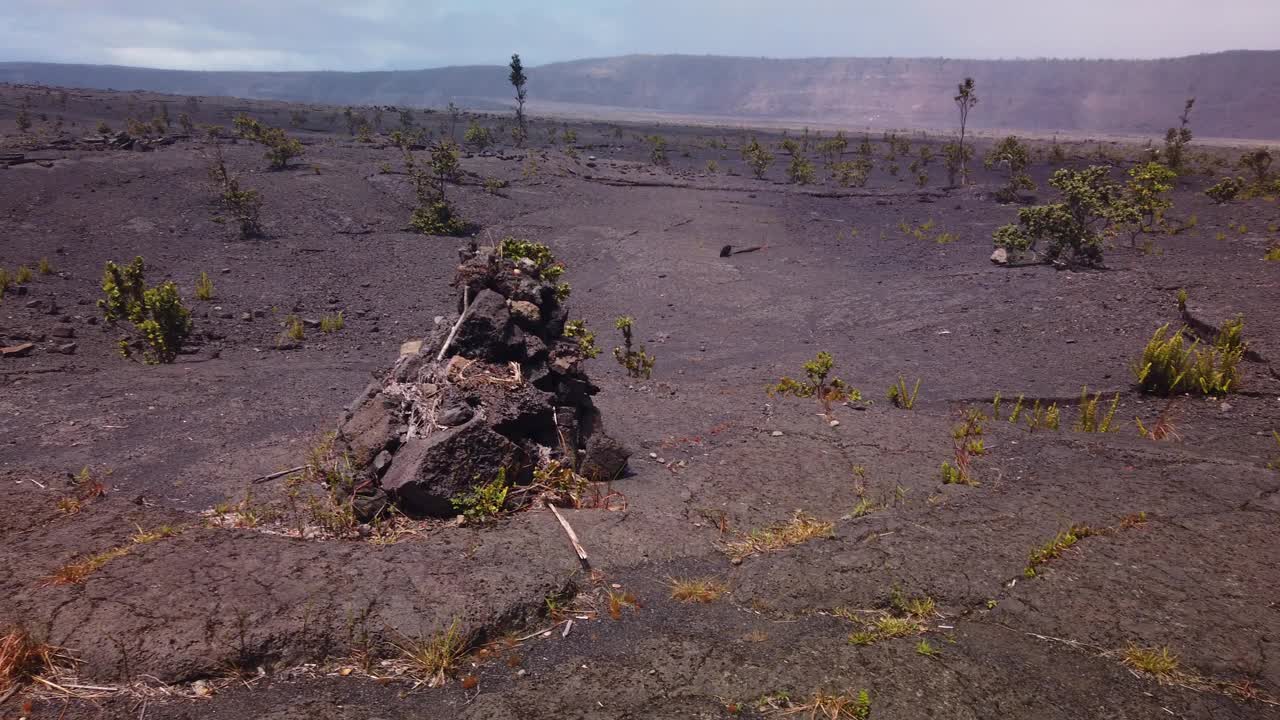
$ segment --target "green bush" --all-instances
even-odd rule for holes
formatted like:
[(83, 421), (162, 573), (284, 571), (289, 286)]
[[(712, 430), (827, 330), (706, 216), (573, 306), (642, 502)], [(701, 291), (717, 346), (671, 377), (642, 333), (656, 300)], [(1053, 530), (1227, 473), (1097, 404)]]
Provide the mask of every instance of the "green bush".
[(835, 362), (831, 354), (824, 351), (818, 353), (813, 360), (806, 362), (803, 367), (807, 379), (800, 381), (785, 376), (776, 384), (767, 389), (768, 395), (791, 395), (802, 398), (816, 397), (823, 406), (824, 410), (829, 413), (831, 402), (856, 401), (862, 400), (861, 393), (856, 389), (852, 388), (839, 378), (828, 378)]
[(519, 239), (509, 236), (500, 241), (499, 252), (502, 256), (515, 261), (526, 259), (533, 263), (533, 278), (553, 282), (560, 278), (564, 271), (564, 266), (557, 261), (547, 245), (537, 242)]
[(240, 136), (267, 147), (266, 157), (271, 169), (284, 169), (290, 159), (300, 156), (304, 153), (304, 148), (298, 140), (291, 138), (280, 128), (265, 127), (256, 120), (242, 114), (234, 117), (234, 125)]
[(464, 142), (480, 151), (484, 150), (492, 144), (492, 136), (489, 130), (473, 121), (464, 133)]
[(1115, 204), (1121, 197), (1121, 187), (1109, 179), (1109, 167), (1092, 166), (1084, 170), (1060, 169), (1053, 174), (1049, 184), (1060, 191), (1063, 200), (1053, 204), (1023, 208), (1019, 211), (1019, 223), (1002, 226), (994, 234), (995, 244), (1016, 255), (1035, 250), (1040, 241), (1047, 243), (1044, 255), (1047, 261), (1055, 262), (1064, 258), (1089, 264), (1099, 263), (1102, 258), (1104, 231), (1113, 215)]
[(470, 491), (460, 496), (452, 498), (451, 502), (455, 510), (461, 513), (467, 522), (482, 523), (500, 516), (504, 511), (509, 489), (505, 468), (501, 468), (494, 480), (476, 486)]
[(793, 154), (788, 167), (788, 178), (793, 183), (803, 185), (812, 184), (815, 180), (815, 172), (812, 163), (800, 154)]
[(1218, 204), (1224, 204), (1236, 199), (1245, 188), (1246, 184), (1243, 178), (1235, 177), (1227, 177), (1205, 190), (1205, 194)]
[(644, 346), (640, 345), (638, 350), (633, 349), (633, 328), (634, 320), (628, 316), (623, 316), (616, 319), (615, 327), (623, 333), (623, 347), (614, 347), (613, 352), (616, 361), (626, 369), (628, 376), (635, 378), (649, 379), (656, 361), (655, 357), (647, 354)]
[(135, 334), (133, 339), (125, 338), (120, 341), (121, 352), (127, 357), (131, 356), (136, 345), (142, 348), (144, 361), (150, 364), (173, 362), (192, 329), (189, 310), (183, 305), (174, 282), (168, 281), (149, 289), (145, 284), (143, 258), (137, 257), (130, 265), (123, 267), (109, 261), (106, 265), (102, 285), (105, 296), (98, 304), (103, 310), (106, 321), (114, 325), (125, 320), (133, 326)]
[(1188, 345), (1185, 341), (1186, 328), (1170, 334), (1168, 324), (1159, 328), (1144, 348), (1142, 358), (1132, 367), (1140, 389), (1144, 393), (1166, 396), (1181, 393), (1197, 393), (1207, 395), (1221, 395), (1232, 391), (1239, 384), (1238, 366), (1245, 352), (1245, 346), (1242, 339), (1243, 317), (1225, 322), (1212, 346), (1201, 347), (1198, 339)]
[(451, 204), (445, 200), (439, 199), (428, 203), (415, 209), (411, 215), (410, 226), (423, 234), (439, 236), (452, 236), (456, 237), (468, 235), (472, 230), (472, 226), (457, 216)]

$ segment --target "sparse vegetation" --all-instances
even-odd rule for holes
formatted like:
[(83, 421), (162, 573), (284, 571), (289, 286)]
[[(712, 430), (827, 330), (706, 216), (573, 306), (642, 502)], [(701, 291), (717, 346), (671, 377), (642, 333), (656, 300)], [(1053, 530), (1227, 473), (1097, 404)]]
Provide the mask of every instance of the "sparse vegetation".
[(647, 353), (643, 345), (638, 345), (639, 350), (633, 348), (633, 331), (634, 319), (628, 316), (623, 316), (616, 319), (615, 326), (623, 334), (623, 346), (614, 348), (613, 353), (616, 361), (626, 369), (628, 377), (650, 379), (656, 359)]
[(1050, 561), (1059, 557), (1066, 551), (1078, 543), (1082, 539), (1095, 533), (1089, 526), (1076, 524), (1057, 534), (1054, 538), (1043, 545), (1034, 549), (1030, 554), (1028, 564), (1024, 571), (1024, 575), (1029, 578), (1037, 577), (1040, 573), (1042, 566)]
[(802, 185), (812, 184), (816, 178), (815, 170), (811, 162), (802, 155), (797, 153), (792, 155), (788, 168), (788, 178), (792, 183)]
[(800, 715), (811, 720), (868, 720), (871, 715), (871, 702), (869, 693), (862, 689), (857, 695), (817, 693), (803, 704), (795, 704), (783, 695), (765, 706), (772, 707), (779, 701), (785, 703), (786, 710), (781, 711), (783, 715)]
[(473, 147), (478, 151), (482, 151), (488, 148), (493, 143), (492, 136), (488, 128), (479, 125), (474, 119), (464, 133), (464, 142)]
[(460, 513), (468, 523), (483, 523), (496, 518), (504, 513), (510, 486), (506, 477), (506, 468), (501, 468), (493, 480), (475, 486), (468, 492), (451, 500), (454, 509)]
[(885, 640), (920, 635), (928, 629), (927, 623), (938, 615), (935, 601), (927, 596), (907, 598), (895, 590), (891, 597), (888, 610), (884, 610), (871, 614), (848, 611), (837, 612), (838, 616), (849, 619), (862, 627), (849, 635), (849, 641), (856, 645), (869, 645)]
[(57, 660), (63, 655), (63, 651), (36, 639), (24, 629), (19, 627), (9, 627), (0, 634), (0, 697), (8, 697), (12, 689), (36, 677), (49, 673), (54, 670)]
[(897, 383), (889, 387), (887, 395), (888, 399), (897, 407), (909, 410), (913, 409), (921, 383), (921, 378), (917, 380), (912, 390), (908, 392), (907, 387), (907, 383), (904, 377), (899, 376)]
[(653, 165), (660, 166), (665, 166), (669, 165), (669, 160), (667, 154), (668, 143), (664, 137), (659, 135), (655, 135), (648, 138), (650, 146), (650, 161)]
[(1216, 203), (1221, 204), (1225, 204), (1237, 198), (1245, 188), (1245, 182), (1243, 178), (1235, 177), (1227, 177), (1205, 190), (1205, 194)]
[(1179, 673), (1180, 665), (1178, 656), (1166, 647), (1143, 648), (1132, 644), (1123, 653), (1123, 664), (1131, 669), (1152, 677), (1162, 682), (1171, 680)]
[(202, 271), (195, 284), (195, 297), (200, 300), (204, 301), (208, 301), (213, 298), (215, 289), (214, 284), (207, 273), (208, 272)]
[(345, 326), (344, 314), (340, 311), (336, 313), (327, 313), (321, 316), (319, 328), (322, 333), (329, 334), (341, 331)]
[(1120, 397), (1119, 393), (1115, 394), (1108, 410), (1105, 415), (1099, 417), (1099, 405), (1101, 398), (1101, 392), (1097, 393), (1091, 398), (1086, 387), (1082, 387), (1079, 409), (1079, 416), (1074, 426), (1075, 431), (1090, 433), (1107, 433), (1119, 429), (1112, 426), (1118, 408)]
[(236, 221), (240, 239), (248, 239), (261, 233), (260, 221), (261, 199), (257, 191), (252, 189), (241, 189), (238, 179), (231, 175), (226, 166), (220, 144), (215, 133), (211, 132), (210, 137), (213, 143), (213, 156), (210, 169), (210, 175), (216, 186), (223, 206)]
[(43, 257), (38, 261), (37, 268), (37, 272), (41, 275), (51, 275), (54, 271), (53, 267), (47, 257)]
[(133, 336), (119, 340), (120, 352), (126, 357), (130, 357), (136, 348), (141, 348), (145, 362), (149, 364), (173, 362), (193, 329), (189, 310), (183, 304), (174, 283), (169, 280), (151, 288), (146, 288), (144, 275), (145, 267), (143, 258), (137, 257), (130, 265), (122, 267), (113, 262), (107, 262), (101, 287), (106, 297), (98, 302), (108, 323), (115, 325), (126, 320), (133, 328)]
[(828, 353), (824, 351), (818, 353), (814, 359), (805, 363), (803, 367), (806, 377), (802, 382), (785, 376), (775, 385), (768, 388), (768, 395), (791, 395), (802, 398), (816, 397), (823, 406), (824, 412), (829, 413), (833, 402), (856, 402), (862, 399), (861, 393), (856, 389), (850, 387), (839, 378), (828, 378), (834, 364), (834, 358)]
[(806, 513), (797, 511), (788, 522), (753, 530), (746, 535), (727, 543), (725, 549), (732, 558), (741, 559), (754, 555), (782, 549), (817, 539), (834, 537), (834, 527), (832, 523), (820, 520)]
[(1164, 157), (1165, 165), (1179, 175), (1183, 172), (1185, 147), (1191, 142), (1193, 136), (1189, 126), (1189, 116), (1195, 102), (1195, 98), (1188, 98), (1185, 103), (1183, 112), (1179, 117), (1180, 125), (1176, 128), (1170, 127), (1166, 132)]
[(513, 136), (518, 147), (522, 145), (528, 134), (524, 108), (527, 92), (527, 76), (524, 71), (519, 54), (512, 54), (509, 66), (509, 82), (515, 90), (516, 108), (516, 125), (513, 131)]
[(595, 334), (587, 328), (585, 321), (581, 320), (571, 320), (566, 323), (563, 333), (565, 337), (576, 341), (576, 345), (579, 352), (584, 358), (592, 359), (598, 356), (601, 351), (595, 344)]

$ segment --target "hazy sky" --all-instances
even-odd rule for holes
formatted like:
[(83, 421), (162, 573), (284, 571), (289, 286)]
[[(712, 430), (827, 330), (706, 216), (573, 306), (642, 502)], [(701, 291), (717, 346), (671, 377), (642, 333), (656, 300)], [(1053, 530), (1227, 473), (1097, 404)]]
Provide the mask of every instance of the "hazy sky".
[(834, 56), (1023, 57), (1162, 57), (1232, 49), (1280, 49), (1280, 0), (784, 0), (0, 0), (0, 60), (104, 63), (188, 69), (406, 69), (458, 64), (501, 64), (513, 52), (520, 52), (527, 65), (630, 53), (677, 53), (788, 57)]

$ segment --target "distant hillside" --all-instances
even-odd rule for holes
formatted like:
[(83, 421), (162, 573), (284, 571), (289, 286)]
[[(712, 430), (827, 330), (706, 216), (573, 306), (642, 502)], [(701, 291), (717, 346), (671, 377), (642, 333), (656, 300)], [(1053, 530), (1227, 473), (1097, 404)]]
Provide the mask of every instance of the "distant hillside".
[[(957, 82), (966, 75), (976, 78), (981, 102), (971, 119), (976, 129), (1159, 134), (1174, 121), (1186, 97), (1197, 97), (1192, 127), (1203, 137), (1280, 139), (1280, 51), (1236, 51), (1163, 60), (1009, 60), (993, 61), (892, 58), (763, 59), (703, 56), (631, 56), (551, 64), (529, 70), (531, 107), (553, 102), (559, 111), (576, 106), (767, 120), (838, 123), (850, 126), (948, 128), (954, 124), (955, 109), (951, 99)], [(144, 90), (189, 95), (217, 95), (314, 103), (441, 106), (451, 101), (479, 110), (510, 106), (505, 67), (496, 66), (453, 67), (428, 70), (376, 72), (204, 72), (157, 70), (112, 66), (0, 63), (0, 81), (118, 90)]]

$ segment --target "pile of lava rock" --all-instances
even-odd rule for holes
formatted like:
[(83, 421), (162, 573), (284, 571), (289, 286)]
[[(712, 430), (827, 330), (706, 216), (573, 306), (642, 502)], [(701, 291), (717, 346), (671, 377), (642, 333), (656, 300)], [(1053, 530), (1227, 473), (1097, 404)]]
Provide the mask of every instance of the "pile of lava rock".
[[(625, 472), (629, 451), (604, 432), (601, 415), (590, 399), (600, 389), (591, 383), (581, 365), (598, 351), (582, 325), (568, 322), (564, 301), (568, 285), (555, 283), (561, 271), (543, 245), (506, 240), (497, 249), (464, 249), (454, 284), (461, 294), (458, 316), (438, 320), (429, 338), (406, 342), (393, 369), (369, 385), (342, 415), (336, 446), (350, 464), (349, 480), (356, 517), (365, 522), (378, 515), (392, 502), (409, 515), (443, 517), (455, 515), (452, 500), (497, 477), (501, 471), (512, 484), (529, 484), (537, 467), (552, 460), (592, 481), (610, 481)], [(543, 253), (517, 252), (531, 246)]]

